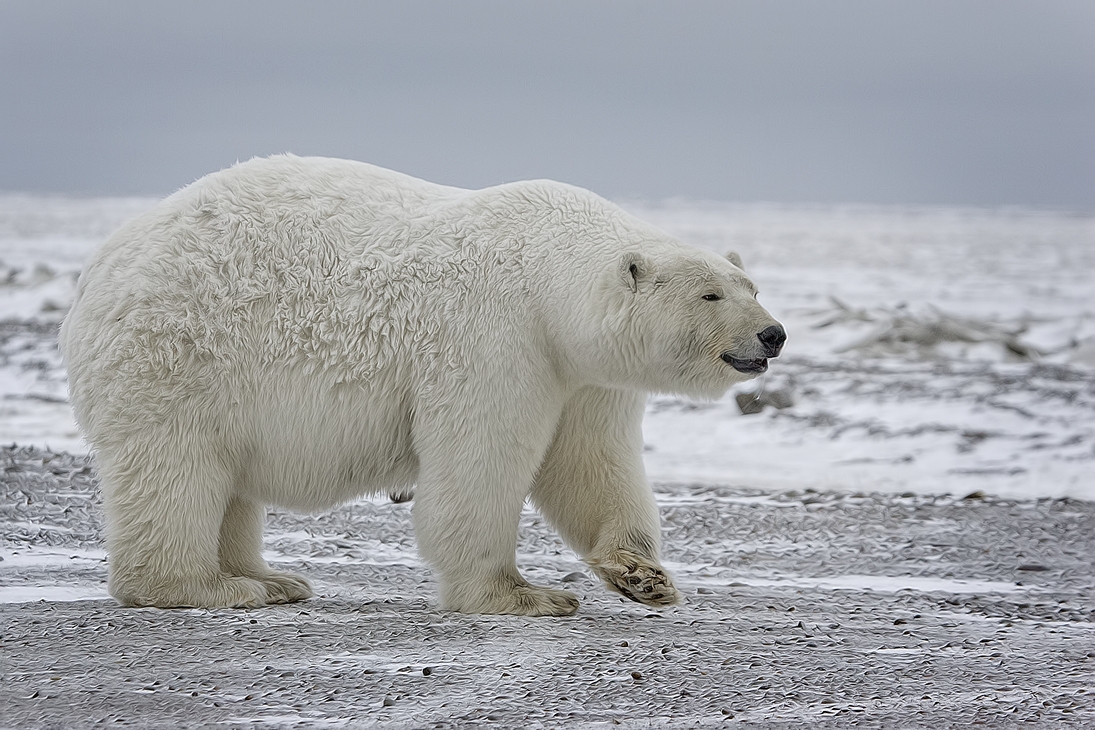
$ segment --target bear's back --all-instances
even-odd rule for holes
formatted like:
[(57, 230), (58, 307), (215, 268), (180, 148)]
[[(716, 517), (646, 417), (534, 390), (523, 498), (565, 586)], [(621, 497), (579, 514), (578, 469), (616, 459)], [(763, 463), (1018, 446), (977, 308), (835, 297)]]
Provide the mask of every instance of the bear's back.
[[(265, 369), (294, 363), (326, 372), (334, 380), (358, 380), (398, 361), (409, 349), (426, 358), (441, 349), (435, 338), (447, 311), (461, 304), (459, 292), (474, 286), (477, 252), (446, 232), (448, 211), (467, 191), (432, 184), (366, 164), (340, 160), (283, 156), (252, 161), (208, 176), (170, 196), (151, 211), (123, 227), (101, 248), (82, 275), (76, 300), (63, 328), (62, 346), (74, 380), (95, 369), (102, 377), (132, 376), (135, 382), (178, 380), (224, 381), (217, 373)], [(457, 296), (437, 296), (441, 289)]]

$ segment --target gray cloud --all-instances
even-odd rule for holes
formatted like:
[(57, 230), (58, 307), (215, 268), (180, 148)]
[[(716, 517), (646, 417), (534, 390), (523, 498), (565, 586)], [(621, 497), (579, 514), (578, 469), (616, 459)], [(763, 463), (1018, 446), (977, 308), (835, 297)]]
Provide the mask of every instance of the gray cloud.
[(284, 151), (358, 158), (449, 184), (477, 187), (519, 178), (552, 176), (608, 195), (786, 201), (1050, 205), (1095, 208), (1095, 4), (1087, 2), (980, 0), (906, 3), (848, 2), (403, 2), (64, 2), (7, 0), (0, 9), (0, 189), (98, 193), (164, 193), (241, 158)]

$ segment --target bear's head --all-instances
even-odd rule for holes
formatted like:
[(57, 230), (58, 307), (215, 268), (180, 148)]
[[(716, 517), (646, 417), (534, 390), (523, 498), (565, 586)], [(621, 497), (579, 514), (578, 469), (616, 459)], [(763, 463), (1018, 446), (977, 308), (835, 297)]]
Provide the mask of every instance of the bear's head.
[(670, 250), (636, 251), (621, 254), (614, 277), (621, 316), (617, 321), (617, 336), (622, 336), (628, 372), (645, 390), (709, 398), (720, 397), (729, 387), (766, 371), (769, 358), (777, 357), (787, 337), (783, 328), (756, 300), (757, 288), (745, 273), (737, 253), (724, 258), (713, 253), (681, 246)]

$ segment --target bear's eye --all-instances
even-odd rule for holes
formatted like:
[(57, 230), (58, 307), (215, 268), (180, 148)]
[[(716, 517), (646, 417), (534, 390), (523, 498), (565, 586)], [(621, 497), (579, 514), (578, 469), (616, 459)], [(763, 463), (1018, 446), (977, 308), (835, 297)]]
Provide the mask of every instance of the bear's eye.
[(709, 301), (716, 301), (721, 300), (721, 296), (717, 294), (707, 294), (702, 296), (702, 299)]

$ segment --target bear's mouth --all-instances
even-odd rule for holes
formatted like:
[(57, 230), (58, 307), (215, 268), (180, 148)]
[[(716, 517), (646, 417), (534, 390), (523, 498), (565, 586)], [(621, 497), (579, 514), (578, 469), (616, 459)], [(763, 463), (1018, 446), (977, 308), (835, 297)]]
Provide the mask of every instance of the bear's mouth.
[(742, 359), (736, 358), (728, 353), (722, 353), (721, 359), (733, 367), (737, 371), (745, 373), (764, 373), (768, 368), (768, 362), (767, 358), (750, 359)]

